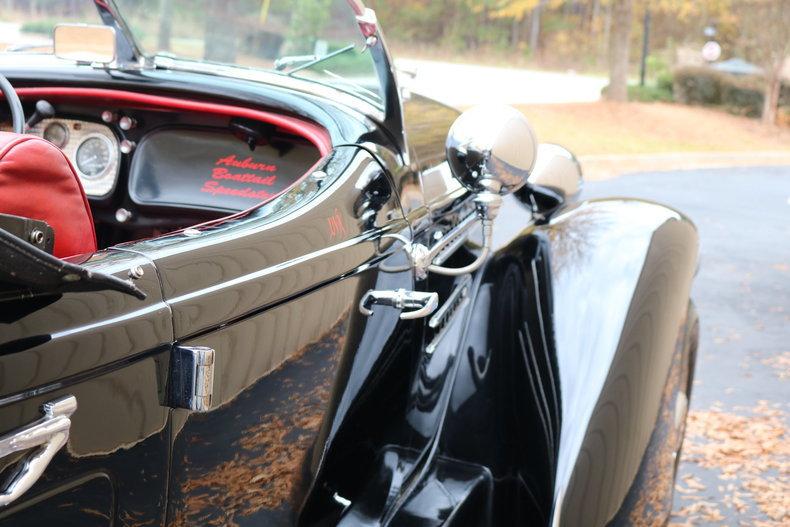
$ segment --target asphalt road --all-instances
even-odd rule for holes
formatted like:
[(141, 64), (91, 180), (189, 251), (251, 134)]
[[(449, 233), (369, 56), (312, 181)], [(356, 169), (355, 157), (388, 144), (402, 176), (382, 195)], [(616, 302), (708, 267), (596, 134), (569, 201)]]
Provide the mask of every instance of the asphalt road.
[(790, 525), (790, 440), (786, 433), (790, 411), (790, 196), (790, 167), (714, 169), (632, 174), (605, 181), (588, 183), (582, 197), (626, 196), (642, 198), (668, 204), (693, 219), (700, 232), (700, 269), (692, 292), (701, 320), (701, 338), (689, 423), (675, 496), (674, 525)]

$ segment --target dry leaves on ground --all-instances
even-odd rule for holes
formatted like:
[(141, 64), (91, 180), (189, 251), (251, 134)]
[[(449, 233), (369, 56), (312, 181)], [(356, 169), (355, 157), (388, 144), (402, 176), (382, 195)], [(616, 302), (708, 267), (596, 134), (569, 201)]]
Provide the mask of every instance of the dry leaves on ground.
[(790, 379), (790, 351), (788, 351), (762, 360), (762, 363), (774, 369), (774, 373), (781, 380)]
[(708, 487), (696, 476), (689, 474), (681, 477), (676, 487), (684, 503), (690, 501), (673, 514), (676, 521), (670, 525), (681, 527), (719, 522), (725, 519), (720, 507), (727, 507), (729, 513), (744, 520), (743, 525), (766, 526), (790, 525), (790, 444), (786, 436), (784, 413), (780, 405), (761, 401), (755, 408), (743, 409), (745, 414), (726, 412), (719, 408), (703, 411), (693, 411), (689, 413), (683, 456), (684, 461), (715, 472), (720, 482), (716, 490), (723, 498), (714, 501), (704, 494)]

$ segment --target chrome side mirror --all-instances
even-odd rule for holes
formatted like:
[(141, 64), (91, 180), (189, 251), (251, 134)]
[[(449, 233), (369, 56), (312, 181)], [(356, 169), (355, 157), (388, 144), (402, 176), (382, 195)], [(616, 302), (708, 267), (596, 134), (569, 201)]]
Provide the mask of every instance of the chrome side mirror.
[(560, 209), (577, 198), (581, 191), (583, 182), (581, 165), (573, 154), (563, 147), (555, 144), (541, 144), (539, 148), (535, 166), (528, 179), (528, 184), (517, 193), (517, 197), (526, 205), (531, 208), (534, 221), (539, 224), (545, 223)]
[[(499, 211), (503, 196), (517, 191), (527, 184), (537, 157), (538, 145), (536, 137), (526, 118), (517, 109), (504, 105), (485, 105), (472, 108), (459, 116), (450, 129), (446, 143), (447, 160), (454, 177), (466, 188), (473, 193), (476, 212), (463, 219), (429, 248), (419, 244), (415, 244), (395, 234), (386, 235), (401, 239), (408, 253), (417, 278), (425, 278), (429, 272), (445, 275), (457, 276), (473, 272), (483, 264), (492, 250), (493, 222)], [(453, 249), (464, 243), (470, 231), (480, 220), (482, 224), (484, 241), (480, 255), (471, 263), (463, 267), (451, 268), (442, 265)]]
[(529, 184), (550, 189), (560, 194), (565, 202), (575, 199), (581, 192), (583, 181), (581, 165), (575, 156), (568, 150), (560, 145), (546, 143), (539, 145), (535, 166), (527, 180)]
[(54, 27), (53, 38), (55, 55), (60, 58), (86, 63), (110, 64), (116, 59), (116, 38), (115, 31), (112, 27), (101, 25), (79, 24), (59, 24)]
[(446, 152), (449, 165), (454, 177), (473, 194), (477, 214), (482, 223), (484, 240), (481, 252), (477, 259), (466, 267), (452, 268), (442, 266), (448, 248), (463, 242), (474, 223), (473, 216), (462, 221), (430, 249), (419, 246), (412, 249), (412, 256), (418, 277), (427, 274), (425, 270), (444, 275), (457, 276), (472, 272), (480, 267), (488, 256), (492, 248), (493, 222), (498, 214), (502, 201), (502, 196), (517, 191), (526, 184), (535, 162), (538, 146), (536, 136), (524, 115), (513, 107), (502, 105), (483, 105), (472, 108), (459, 116), (450, 129), (446, 143)]
[(538, 144), (534, 132), (523, 114), (514, 108), (506, 105), (481, 105), (462, 113), (451, 127), (446, 143), (447, 159), (454, 176), (468, 189), (473, 192), (490, 192), (501, 195), (516, 191), (526, 183), (537, 156)]

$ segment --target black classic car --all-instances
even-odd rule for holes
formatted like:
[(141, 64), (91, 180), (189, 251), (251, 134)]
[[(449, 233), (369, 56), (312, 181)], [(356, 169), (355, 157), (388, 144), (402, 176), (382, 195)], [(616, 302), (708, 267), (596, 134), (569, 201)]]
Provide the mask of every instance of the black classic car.
[(682, 214), (658, 204), (626, 199), (580, 201), (581, 171), (575, 157), (559, 145), (539, 144), (525, 118), (512, 108), (488, 104), (460, 113), (401, 87), (374, 13), (358, 0), (191, 2), (181, 0), (40, 2), (49, 18), (67, 21), (37, 35), (23, 32), (0, 53), (0, 124), (0, 526), (501, 525), (662, 525), (667, 521), (693, 374), (699, 322), (688, 294), (697, 265), (697, 230)]

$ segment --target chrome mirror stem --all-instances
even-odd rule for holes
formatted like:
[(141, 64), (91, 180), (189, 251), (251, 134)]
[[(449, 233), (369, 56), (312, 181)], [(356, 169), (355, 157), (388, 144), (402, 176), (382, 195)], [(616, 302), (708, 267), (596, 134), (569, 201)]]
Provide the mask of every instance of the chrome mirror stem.
[[(429, 248), (422, 244), (412, 242), (398, 234), (388, 234), (384, 236), (397, 239), (402, 242), (418, 279), (426, 279), (428, 272), (449, 276), (458, 276), (474, 272), (484, 263), (492, 249), (493, 223), (498, 214), (502, 201), (502, 196), (493, 192), (484, 191), (475, 196), (476, 213), (469, 215)], [(457, 248), (465, 242), (468, 231), (475, 225), (478, 220), (482, 222), (484, 240), (480, 255), (472, 263), (460, 268), (452, 268), (441, 265)]]
[[(483, 233), (483, 246), (480, 255), (471, 263), (466, 266), (458, 268), (453, 268), (432, 264), (428, 265), (427, 270), (434, 273), (449, 276), (458, 276), (474, 272), (481, 267), (489, 255), (492, 249), (493, 227), (493, 223), (498, 214), (502, 201), (502, 196), (496, 193), (488, 191), (484, 191), (475, 196), (474, 200), (476, 205), (477, 213), (482, 223)], [(447, 246), (446, 242), (443, 247), (439, 248), (439, 252)], [(430, 252), (434, 253), (433, 247)], [(468, 230), (468, 226), (464, 231)]]
[(492, 239), (492, 222), (489, 220), (483, 220), (483, 224), (484, 244), (478, 257), (471, 263), (466, 266), (458, 268), (453, 268), (436, 265), (429, 265), (427, 270), (434, 273), (447, 276), (458, 276), (471, 273), (480, 268), (487, 258), (491, 251)]

